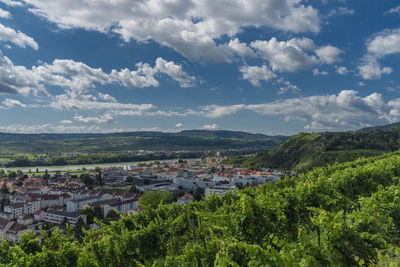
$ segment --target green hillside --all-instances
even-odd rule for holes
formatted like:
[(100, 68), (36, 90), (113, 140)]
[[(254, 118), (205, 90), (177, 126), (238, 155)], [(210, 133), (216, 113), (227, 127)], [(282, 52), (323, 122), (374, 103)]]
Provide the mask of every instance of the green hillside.
[(248, 168), (258, 169), (264, 167), (287, 169), (306, 170), (316, 166), (322, 166), (354, 160), (360, 157), (365, 157), (377, 155), (388, 152), (394, 151), (400, 148), (400, 127), (390, 127), (386, 126), (383, 131), (380, 128), (367, 130), (363, 129), (355, 132), (336, 132), (314, 133), (301, 133), (282, 143), (273, 149), (248, 159), (240, 158), (233, 160), (232, 162)]
[(102, 229), (83, 232), (78, 229), (70, 229), (64, 235), (58, 231), (43, 235), (41, 243), (35, 235), (24, 235), (18, 245), (3, 241), (0, 246), (0, 264), (7, 266), (368, 266), (400, 266), (400, 152), (390, 154), (317, 169), (297, 177), (286, 177), (280, 181), (229, 193), (222, 197), (211, 197), (207, 200), (183, 205), (160, 206), (156, 209), (148, 209), (134, 216), (124, 216), (118, 221), (100, 225)]

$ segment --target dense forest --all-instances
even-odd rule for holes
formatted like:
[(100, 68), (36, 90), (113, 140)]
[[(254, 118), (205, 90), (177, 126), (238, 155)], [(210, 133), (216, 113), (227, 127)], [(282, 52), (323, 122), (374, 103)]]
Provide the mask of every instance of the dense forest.
[(340, 163), (354, 160), (360, 157), (368, 157), (394, 151), (400, 148), (400, 126), (396, 125), (362, 129), (362, 130), (351, 132), (336, 132), (314, 133), (301, 133), (280, 144), (280, 145), (266, 152), (261, 153), (254, 157), (250, 158), (237, 158), (232, 160), (231, 163), (238, 164), (245, 168), (258, 169), (265, 167), (283, 169), (298, 170), (302, 171), (310, 169), (317, 166), (324, 166), (328, 164)]
[(346, 163), (317, 168), (299, 176), (285, 177), (278, 182), (272, 182), (259, 187), (250, 187), (229, 193), (222, 197), (214, 197), (184, 205), (161, 205), (155, 209), (147, 209), (135, 216), (122, 216), (121, 220), (101, 225), (101, 229), (85, 231), (76, 236), (80, 232), (70, 228), (66, 234), (57, 231), (43, 235), (40, 242), (35, 235), (24, 235), (18, 245), (3, 241), (0, 246), (0, 264), (11, 266), (215, 266), (354, 266), (361, 265), (400, 266), (400, 151)]

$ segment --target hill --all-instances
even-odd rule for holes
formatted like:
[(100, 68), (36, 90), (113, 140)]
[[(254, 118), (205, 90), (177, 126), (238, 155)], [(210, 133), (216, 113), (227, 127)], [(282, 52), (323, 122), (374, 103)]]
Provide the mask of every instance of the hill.
[(0, 245), (0, 265), (6, 266), (226, 266), (400, 266), (400, 219), (399, 215), (400, 205), (400, 152), (380, 156), (313, 170), (297, 177), (286, 177), (275, 183), (268, 183), (260, 187), (248, 187), (243, 190), (231, 192), (222, 197), (212, 196), (205, 200), (184, 205), (162, 205), (155, 209), (147, 209), (133, 216), (123, 216), (120, 220), (108, 223), (101, 223), (101, 228), (83, 232), (81, 228), (69, 229), (64, 234), (57, 230), (48, 235), (43, 232), (41, 242), (35, 234), (23, 235), (19, 244), (4, 242)]
[(117, 152), (132, 150), (215, 150), (229, 149), (263, 150), (272, 148), (288, 138), (284, 136), (269, 136), (258, 134), (253, 134), (244, 132), (226, 131), (212, 131), (195, 130), (191, 131), (184, 131), (176, 133), (150, 132), (132, 132), (101, 134), (20, 134), (0, 133), (0, 154), (33, 153), (58, 153), (79, 152), (92, 153), (112, 151)]
[(232, 160), (232, 163), (241, 164), (242, 167), (257, 169), (265, 167), (284, 169), (294, 169), (303, 171), (316, 166), (321, 166), (354, 160), (360, 157), (365, 157), (377, 155), (388, 152), (394, 151), (400, 148), (400, 128), (395, 125), (389, 125), (380, 127), (363, 129), (352, 132), (336, 132), (314, 133), (301, 133), (280, 144), (280, 145), (266, 152), (258, 154), (257, 156), (245, 159), (239, 158)]

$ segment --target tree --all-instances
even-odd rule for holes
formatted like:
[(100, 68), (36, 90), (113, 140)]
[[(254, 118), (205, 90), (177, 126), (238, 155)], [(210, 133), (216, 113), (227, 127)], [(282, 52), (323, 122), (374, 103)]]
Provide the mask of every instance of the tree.
[(93, 186), (94, 182), (92, 178), (91, 178), (89, 174), (85, 173), (80, 175), (80, 178), (85, 185), (90, 189), (93, 189)]
[(8, 178), (13, 179), (17, 177), (17, 173), (15, 171), (11, 171), (9, 172), (8, 173)]
[(120, 218), (120, 214), (114, 210), (113, 209), (111, 210), (107, 213), (107, 218), (111, 220), (118, 220)]
[(199, 201), (204, 197), (205, 192), (203, 188), (199, 187), (197, 187), (193, 194), (193, 196), (194, 200)]
[(96, 183), (99, 185), (104, 185), (104, 181), (102, 176), (102, 172), (100, 167), (96, 167), (94, 170), (96, 173), (97, 171), (96, 179)]
[(85, 226), (83, 219), (80, 217), (79, 217), (74, 228), (74, 230), (75, 238), (80, 242), (82, 242), (84, 235), (83, 229)]
[(128, 176), (126, 179), (126, 183), (130, 184), (134, 182), (134, 177), (132, 176)]
[(140, 192), (135, 185), (132, 185), (129, 190), (129, 192), (134, 193), (139, 193)]
[(171, 192), (167, 191), (149, 191), (142, 195), (139, 199), (139, 206), (143, 207), (144, 208), (156, 208), (161, 204), (167, 204), (172, 202), (173, 200), (173, 196)]

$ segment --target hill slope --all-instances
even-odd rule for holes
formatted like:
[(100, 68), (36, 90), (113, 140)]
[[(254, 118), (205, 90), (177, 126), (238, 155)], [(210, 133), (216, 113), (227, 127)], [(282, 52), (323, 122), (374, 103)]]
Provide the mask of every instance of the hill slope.
[(400, 188), (399, 184), (400, 166), (400, 153), (390, 154), (324, 168), (319, 168), (298, 177), (286, 177), (278, 182), (265, 184), (261, 188), (253, 187), (227, 194), (222, 197), (210, 197), (206, 200), (185, 205), (163, 205), (156, 209), (147, 209), (133, 216), (123, 216), (120, 220), (83, 233), (80, 228), (63, 233), (56, 231), (49, 235), (44, 235), (40, 243), (35, 234), (24, 235), (19, 244), (3, 242), (0, 247), (0, 264), (8, 266), (274, 266), (358, 266), (368, 265), (387, 266), (400, 266), (400, 220), (399, 216), (400, 204)]
[(400, 127), (385, 127), (368, 130), (363, 129), (355, 132), (336, 132), (314, 133), (301, 133), (293, 137), (276, 147), (268, 151), (248, 159), (236, 159), (236, 163), (240, 163), (242, 167), (247, 167), (257, 169), (264, 167), (304, 170), (317, 166), (321, 166), (353, 160), (362, 157), (377, 155), (387, 152), (394, 151), (400, 148)]
[(269, 136), (258, 134), (253, 134), (244, 132), (226, 131), (212, 131), (195, 130), (191, 131), (184, 131), (177, 133), (149, 132), (134, 132), (102, 134), (20, 134), (0, 133), (0, 154), (31, 153), (53, 153), (76, 152), (86, 152), (93, 153), (97, 152), (114, 151), (114, 152), (132, 150), (203, 150), (236, 149), (265, 150), (274, 147), (289, 137), (282, 136)]

